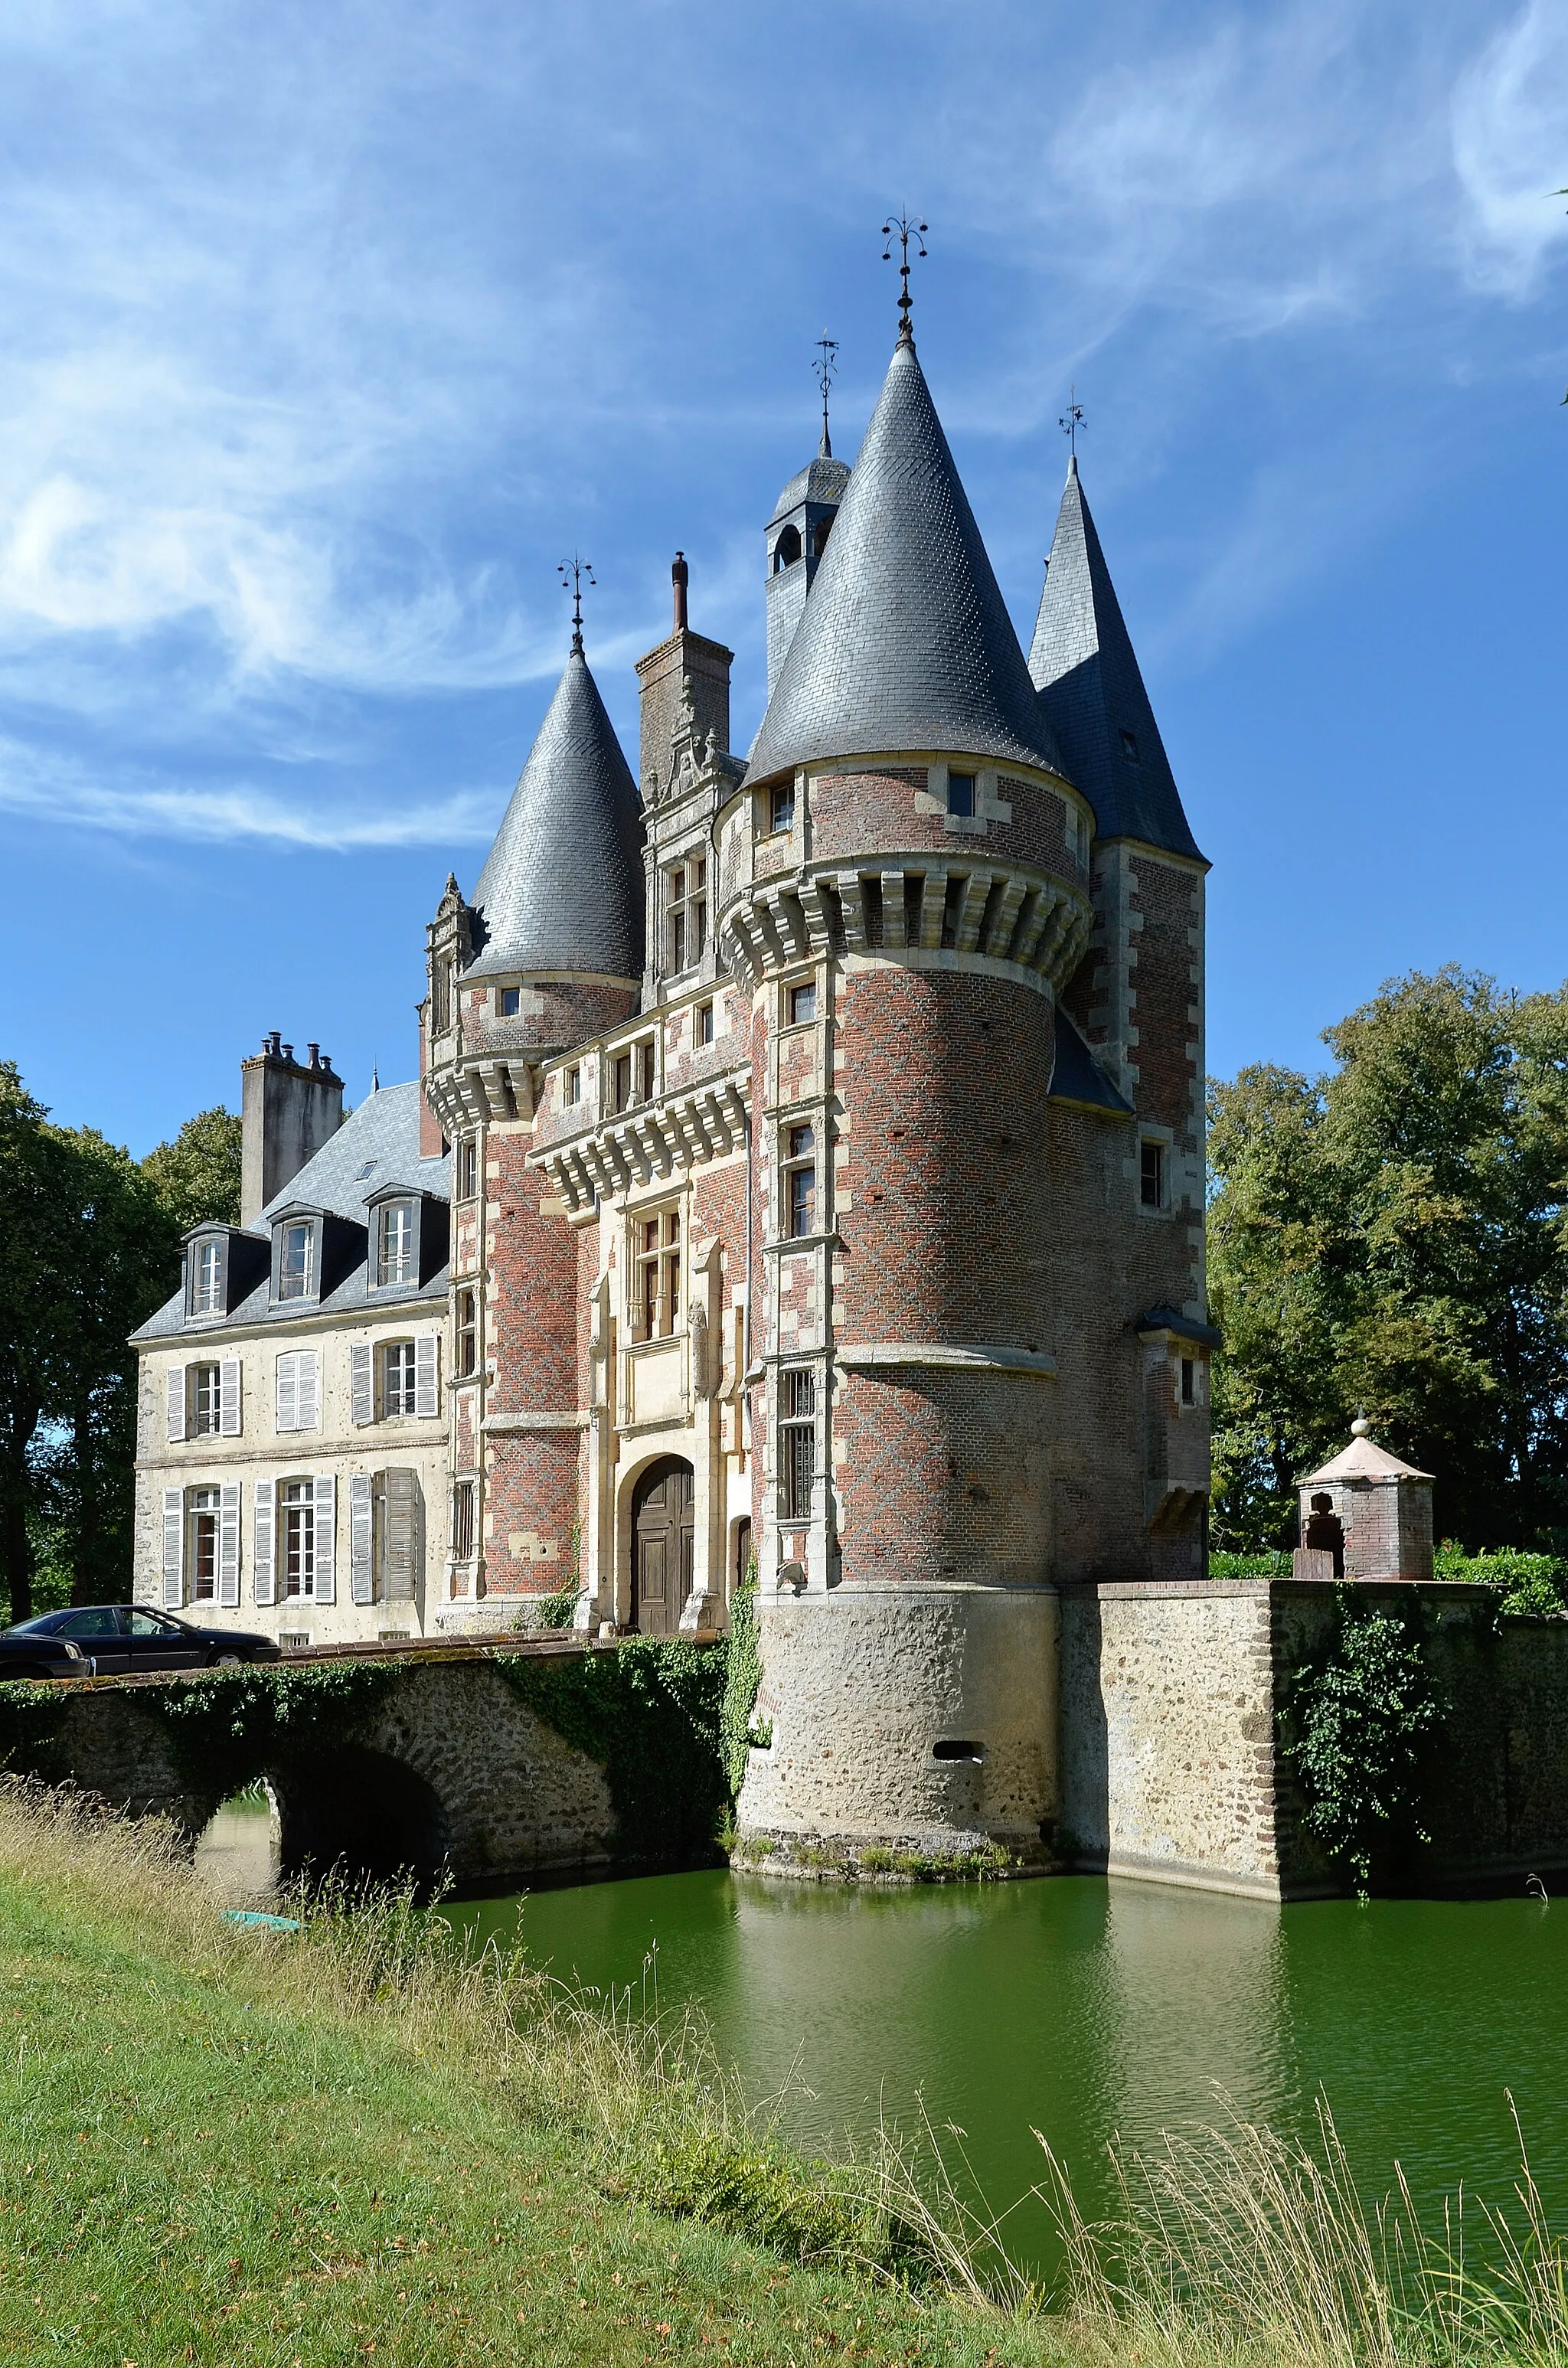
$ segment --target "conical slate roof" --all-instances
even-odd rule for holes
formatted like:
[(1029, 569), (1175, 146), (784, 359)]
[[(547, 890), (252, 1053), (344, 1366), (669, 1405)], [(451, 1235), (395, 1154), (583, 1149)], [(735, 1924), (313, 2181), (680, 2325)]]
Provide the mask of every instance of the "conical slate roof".
[(1071, 779), (1092, 803), (1100, 838), (1126, 837), (1202, 860), (1188, 825), (1073, 458), (1062, 501), (1028, 663), (1046, 718), (1061, 747)]
[(644, 906), (641, 805), (635, 783), (580, 645), (576, 643), (525, 765), (471, 901), (483, 921), (483, 943), (464, 979), (482, 979), (505, 973), (597, 973), (626, 980), (641, 976), (643, 963)]
[(907, 749), (934, 749), (1061, 769), (1060, 760), (912, 344), (900, 340), (827, 546), (750, 757), (748, 776), (756, 780), (812, 760)]

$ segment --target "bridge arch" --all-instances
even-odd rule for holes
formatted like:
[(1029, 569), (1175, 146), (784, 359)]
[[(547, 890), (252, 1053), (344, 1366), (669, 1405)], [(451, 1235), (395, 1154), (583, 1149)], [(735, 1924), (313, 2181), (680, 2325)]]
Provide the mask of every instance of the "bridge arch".
[(266, 1772), (279, 1815), (279, 1872), (282, 1878), (340, 1879), (349, 1884), (412, 1883), (426, 1893), (440, 1879), (450, 1860), (452, 1837), (448, 1811), (434, 1785), (405, 1758), (362, 1743), (348, 1742), (280, 1761)]

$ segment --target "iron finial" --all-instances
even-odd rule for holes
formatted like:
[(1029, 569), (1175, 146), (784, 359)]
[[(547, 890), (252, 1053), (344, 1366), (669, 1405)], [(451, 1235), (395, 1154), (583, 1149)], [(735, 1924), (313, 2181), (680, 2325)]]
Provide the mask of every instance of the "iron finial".
[(817, 379), (821, 390), (823, 423), (819, 457), (826, 459), (833, 457), (829, 430), (829, 394), (832, 379), (837, 375), (836, 355), (839, 341), (832, 339), (825, 331), (815, 343), (822, 358), (812, 365), (813, 374)]
[(891, 260), (892, 238), (897, 235), (901, 247), (901, 291), (898, 302), (900, 314), (899, 345), (914, 345), (911, 320), (912, 301), (909, 290), (910, 268), (909, 250), (911, 239), (915, 240), (917, 257), (923, 258), (928, 254), (924, 245), (924, 235), (928, 226), (924, 221), (913, 224), (905, 212), (884, 221), (882, 234), (886, 241), (882, 259)]
[(1068, 408), (1059, 418), (1059, 426), (1069, 438), (1071, 458), (1075, 459), (1075, 439), (1077, 431), (1086, 424), (1084, 409), (1076, 401), (1075, 383), (1070, 382), (1070, 396)]
[(572, 651), (580, 655), (584, 649), (583, 634), (582, 591), (585, 581), (591, 588), (597, 588), (590, 562), (583, 559), (574, 552), (571, 562), (558, 564), (558, 574), (574, 602)]

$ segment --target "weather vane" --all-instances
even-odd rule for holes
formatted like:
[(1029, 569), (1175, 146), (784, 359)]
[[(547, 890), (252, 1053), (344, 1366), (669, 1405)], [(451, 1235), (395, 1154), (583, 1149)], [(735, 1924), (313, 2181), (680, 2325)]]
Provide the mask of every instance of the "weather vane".
[(1068, 408), (1059, 418), (1059, 426), (1069, 438), (1071, 456), (1075, 459), (1075, 438), (1077, 431), (1085, 425), (1084, 409), (1075, 400), (1075, 383), (1070, 383), (1070, 397)]
[(582, 619), (582, 591), (584, 581), (592, 588), (597, 588), (591, 564), (574, 552), (571, 564), (558, 564), (558, 574), (562, 579), (563, 587), (574, 599), (573, 633), (573, 651), (580, 654), (583, 649)]
[(812, 364), (812, 370), (821, 389), (823, 417), (823, 427), (819, 457), (832, 458), (828, 419), (830, 385), (837, 373), (836, 356), (838, 341), (832, 339), (825, 331), (815, 343), (822, 359)]
[(917, 257), (926, 257), (927, 251), (924, 245), (924, 235), (928, 226), (924, 221), (913, 224), (905, 213), (884, 221), (881, 233), (888, 244), (884, 246), (882, 260), (891, 260), (892, 240), (896, 234), (901, 245), (901, 291), (898, 302), (900, 315), (899, 344), (913, 344), (911, 319), (912, 301), (909, 290), (910, 266), (909, 250), (911, 238), (915, 239)]

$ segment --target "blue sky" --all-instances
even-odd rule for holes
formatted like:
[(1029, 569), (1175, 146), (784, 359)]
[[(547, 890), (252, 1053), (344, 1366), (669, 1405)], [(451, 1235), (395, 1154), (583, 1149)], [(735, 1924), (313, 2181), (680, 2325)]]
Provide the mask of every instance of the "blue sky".
[(744, 747), (761, 712), (764, 525), (778, 487), (815, 446), (812, 342), (825, 325), (842, 343), (835, 443), (852, 457), (892, 346), (896, 284), (876, 231), (902, 201), (931, 223), (915, 315), (921, 355), (1014, 617), (1028, 638), (1065, 460), (1056, 421), (1073, 381), (1087, 413), (1084, 476), (1199, 840), (1211, 858), (1210, 1065), (1318, 1061), (1317, 1032), (1399, 970), (1456, 959), (1528, 989), (1565, 976), (1564, 601), (1568, 457), (1568, 0), (1214, 0), (791, 6), (379, 0), (317, 6), (14, 0), (0, 24), (0, 810), (4, 1052), (63, 1121), (93, 1121), (140, 1153), (198, 1108), (237, 1097), (237, 1063), (269, 1027), (330, 1050), (351, 1089), (413, 1074), (425, 928), (449, 868), (470, 887), (564, 657), (568, 620), (554, 565), (576, 545), (595, 562), (589, 654), (627, 745), (635, 748), (633, 657), (665, 630), (673, 549), (691, 560), (693, 623), (735, 647), (735, 740)]

